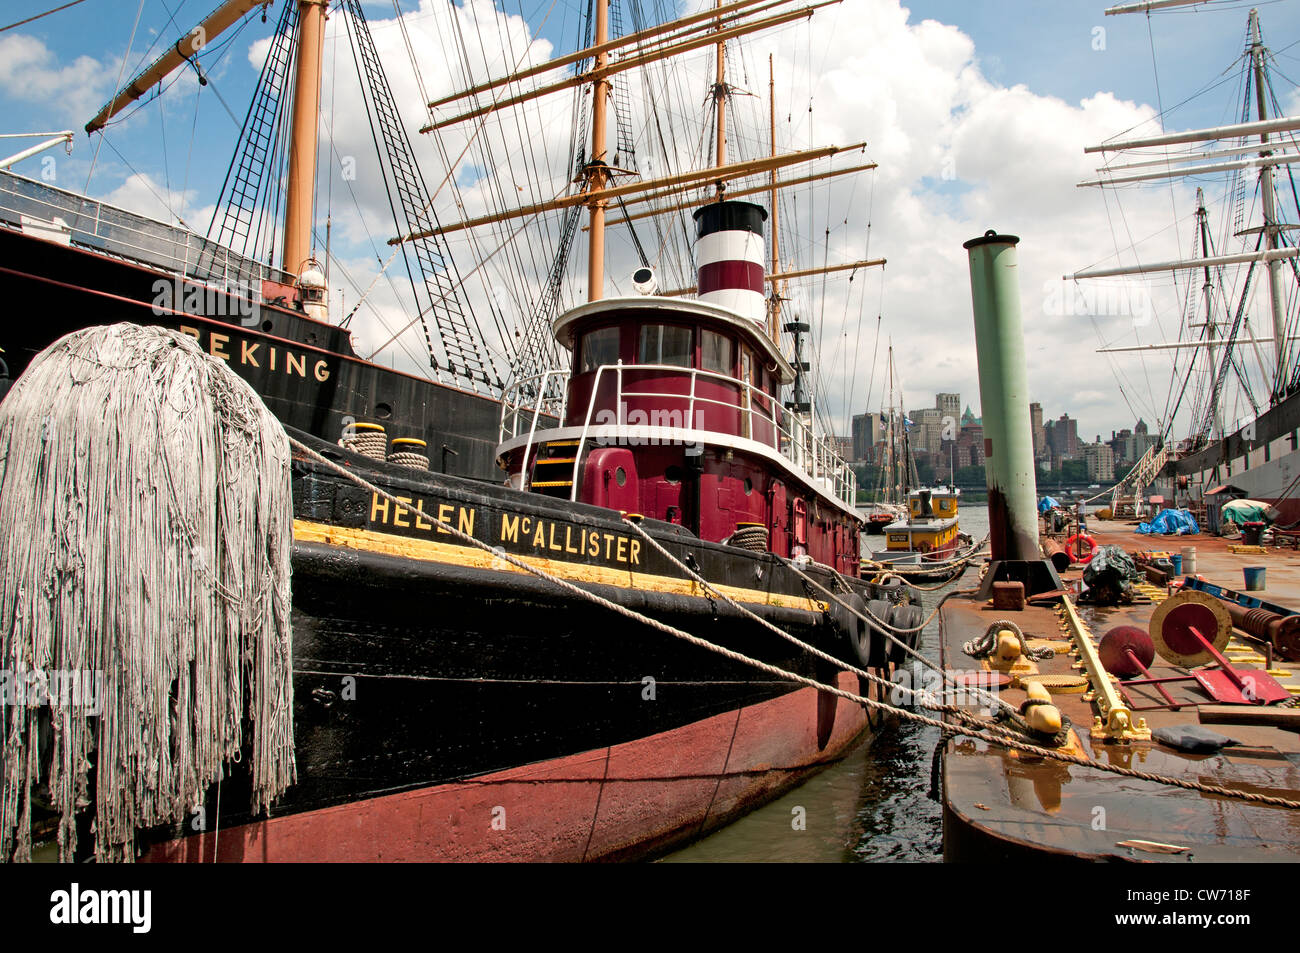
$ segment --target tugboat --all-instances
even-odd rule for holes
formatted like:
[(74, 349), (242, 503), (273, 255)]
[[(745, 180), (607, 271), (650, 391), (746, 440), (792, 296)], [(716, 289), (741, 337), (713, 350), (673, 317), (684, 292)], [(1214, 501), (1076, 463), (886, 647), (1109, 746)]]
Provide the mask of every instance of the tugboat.
[(875, 553), (873, 559), (894, 566), (922, 566), (926, 563), (942, 562), (957, 551), (962, 538), (958, 526), (959, 489), (955, 487), (938, 486), (910, 491), (908, 498), (908, 513), (906, 517), (891, 523), (885, 527), (886, 549)]
[[(743, 202), (711, 202), (696, 215), (697, 298), (656, 296), (650, 268), (636, 273), (637, 297), (603, 299), (603, 213), (612, 200), (604, 132), (609, 83), (597, 77), (583, 204), (591, 211), (588, 302), (545, 322), (557, 342), (573, 348), (570, 366), (513, 382), (500, 401), (443, 385), (383, 371), (352, 355), (346, 329), (312, 318), (301, 269), (258, 275), (262, 297), (280, 280), (296, 294), (260, 304), (259, 325), (178, 311), (151, 320), (153, 269), (92, 257), (78, 237), (52, 246), (16, 229), (4, 235), (23, 259), (8, 279), (29, 296), (50, 284), (33, 263), (43, 251), (132, 278), (131, 288), (67, 287), (70, 320), (57, 333), (81, 328), (92, 299), (118, 303), (99, 318), (170, 325), (251, 382), (293, 439), (292, 675), (295, 779), (267, 813), (252, 809), (247, 768), (235, 764), (186, 819), (136, 832), (122, 853), (150, 861), (586, 860), (638, 858), (699, 837), (831, 764), (876, 726), (860, 705), (756, 665), (882, 700), (884, 690), (846, 669), (869, 670), (886, 682), (899, 655), (866, 619), (919, 631), (920, 609), (905, 602), (901, 586), (863, 582), (854, 475), (816, 425), (806, 390), (808, 324), (766, 313), (768, 279), (779, 303), (781, 272), (764, 273), (763, 208)], [(795, 161), (775, 158), (727, 164), (719, 114), (719, 165), (692, 180), (722, 183)], [(91, 850), (94, 809), (78, 812), (79, 858)], [(407, 223), (398, 244), (414, 245), (438, 230)], [(597, 2), (596, 50), (608, 43), (604, 3)], [(466, 437), (454, 474), (445, 466), (456, 435)], [(483, 407), (493, 408), (492, 440), (481, 440)], [(273, 372), (320, 385), (286, 390)], [(20, 369), (47, 342), (24, 340)], [(781, 355), (781, 333), (793, 338), (795, 361)], [(674, 639), (664, 625), (702, 641)], [(497, 479), (482, 480), (485, 456)], [(358, 3), (344, 5), (360, 26)], [(195, 283), (179, 277), (183, 298)], [(798, 155), (832, 156), (834, 147)]]
[[(575, 345), (560, 425), (547, 427), (505, 405), (506, 434), (497, 454), (509, 478), (496, 486), (384, 463), (380, 445), (367, 456), (297, 434), (297, 438), (383, 491), (368, 490), (306, 454), (295, 462), (294, 651), (298, 780), (265, 819), (224, 802), (220, 837), (153, 832), (144, 856), (156, 860), (626, 859), (657, 852), (726, 823), (842, 756), (870, 727), (864, 708), (626, 620), (500, 558), (509, 555), (656, 621), (679, 627), (735, 653), (856, 692), (884, 693), (738, 612), (731, 599), (806, 643), (887, 679), (894, 654), (883, 636), (806, 584), (811, 578), (859, 610), (902, 629), (919, 626), (920, 608), (903, 604), (901, 590), (860, 580), (853, 472), (803, 418), (782, 408), (776, 394), (794, 371), (765, 334), (760, 264), (763, 208), (743, 202), (718, 202), (697, 212), (700, 299), (646, 296), (589, 302), (559, 316), (555, 336)], [(475, 547), (449, 533), (453, 526), (484, 545)], [(344, 678), (359, 701), (339, 700)]]

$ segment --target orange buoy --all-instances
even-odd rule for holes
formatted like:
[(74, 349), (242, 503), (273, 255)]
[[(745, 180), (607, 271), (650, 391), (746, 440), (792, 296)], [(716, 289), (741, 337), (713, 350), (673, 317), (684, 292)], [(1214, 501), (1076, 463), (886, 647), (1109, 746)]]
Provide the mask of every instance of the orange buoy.
[[(1097, 542), (1091, 535), (1077, 534), (1066, 540), (1065, 550), (1073, 562), (1084, 564), (1090, 561), (1098, 548)], [(1076, 542), (1089, 544), (1086, 555), (1084, 555), (1081, 548), (1075, 549)]]

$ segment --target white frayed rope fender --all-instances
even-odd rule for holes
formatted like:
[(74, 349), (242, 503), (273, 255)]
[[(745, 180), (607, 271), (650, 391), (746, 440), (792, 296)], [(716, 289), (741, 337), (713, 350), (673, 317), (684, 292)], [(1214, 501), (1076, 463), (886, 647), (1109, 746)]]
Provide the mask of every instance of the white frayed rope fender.
[(38, 356), (0, 405), (0, 671), (14, 682), (33, 672), (93, 672), (103, 678), (96, 702), (54, 695), (38, 705), (0, 698), (3, 741), (0, 786), (0, 860), (29, 860), (34, 797), (58, 813), (60, 858), (76, 853), (76, 813), (93, 805), (95, 854), (101, 860), (133, 860), (138, 829), (182, 822), (232, 761), (247, 759), (254, 810), (263, 809), (296, 779), (293, 744), (290, 615), (292, 508), (288, 436), (250, 387), (183, 333), (117, 323), (68, 334)]

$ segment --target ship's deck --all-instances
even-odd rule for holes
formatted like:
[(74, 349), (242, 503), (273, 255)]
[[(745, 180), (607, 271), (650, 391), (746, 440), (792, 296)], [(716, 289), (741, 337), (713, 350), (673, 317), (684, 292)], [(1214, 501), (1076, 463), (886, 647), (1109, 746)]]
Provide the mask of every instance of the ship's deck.
[[(992, 748), (981, 741), (958, 737), (947, 741), (943, 772), (946, 857), (957, 860), (1056, 855), (1073, 858), (1142, 861), (1300, 861), (1300, 811), (1256, 804)], [(1213, 754), (1184, 754), (1154, 740), (1119, 743), (1090, 737), (1096, 708), (1087, 695), (1053, 692), (1053, 701), (1073, 725), (1079, 754), (1108, 763), (1192, 782), (1300, 800), (1300, 731), (1258, 724), (1215, 723), (1205, 726), (1240, 743)], [(1133, 523), (1093, 522), (1088, 529), (1100, 544), (1113, 543), (1127, 550), (1180, 550), (1185, 544), (1197, 547), (1197, 573), (1213, 584), (1241, 590), (1244, 566), (1266, 565), (1268, 590), (1252, 594), (1285, 605), (1300, 605), (1300, 552), (1270, 548), (1265, 554), (1229, 552), (1227, 540), (1207, 536), (1151, 537), (1135, 534)], [(941, 652), (947, 669), (986, 667), (963, 653), (962, 643), (982, 635), (992, 622), (1005, 617), (1019, 624), (1033, 648), (1039, 641), (1069, 638), (1064, 612), (1058, 604), (1030, 605), (1020, 612), (1005, 612), (969, 597), (953, 597), (941, 613)], [(1166, 589), (1145, 585), (1138, 604), (1106, 608), (1077, 605), (1078, 614), (1095, 643), (1114, 626), (1131, 623), (1145, 630)], [(1241, 669), (1263, 669), (1267, 664), (1257, 642), (1236, 631), (1225, 655)], [(1166, 725), (1198, 725), (1197, 707), (1134, 712), (1153, 731)], [(1053, 658), (1032, 664), (1045, 674), (1078, 675), (1076, 655), (1058, 652)], [(1300, 694), (1300, 662), (1276, 661), (1270, 671), (1293, 695)], [(1166, 685), (1175, 701), (1211, 703), (1193, 681)], [(1163, 701), (1151, 685), (1126, 689), (1133, 706), (1159, 705)], [(1158, 678), (1185, 674), (1157, 655), (1150, 671)], [(1017, 705), (1027, 697), (1020, 687), (1002, 689), (1000, 697)], [(1082, 570), (1078, 566), (1061, 576), (1067, 585), (1078, 580)]]

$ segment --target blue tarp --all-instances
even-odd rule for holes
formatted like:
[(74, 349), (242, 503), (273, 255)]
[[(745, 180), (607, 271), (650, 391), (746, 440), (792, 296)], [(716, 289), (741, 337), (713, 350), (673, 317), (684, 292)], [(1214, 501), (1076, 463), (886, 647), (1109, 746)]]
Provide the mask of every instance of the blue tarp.
[(1148, 523), (1142, 523), (1137, 526), (1136, 532), (1140, 534), (1183, 535), (1199, 534), (1199, 526), (1187, 509), (1163, 509)]
[(1038, 505), (1038, 512), (1043, 513), (1054, 508), (1060, 508), (1061, 504), (1055, 499), (1049, 496), (1045, 496), (1040, 501)]

